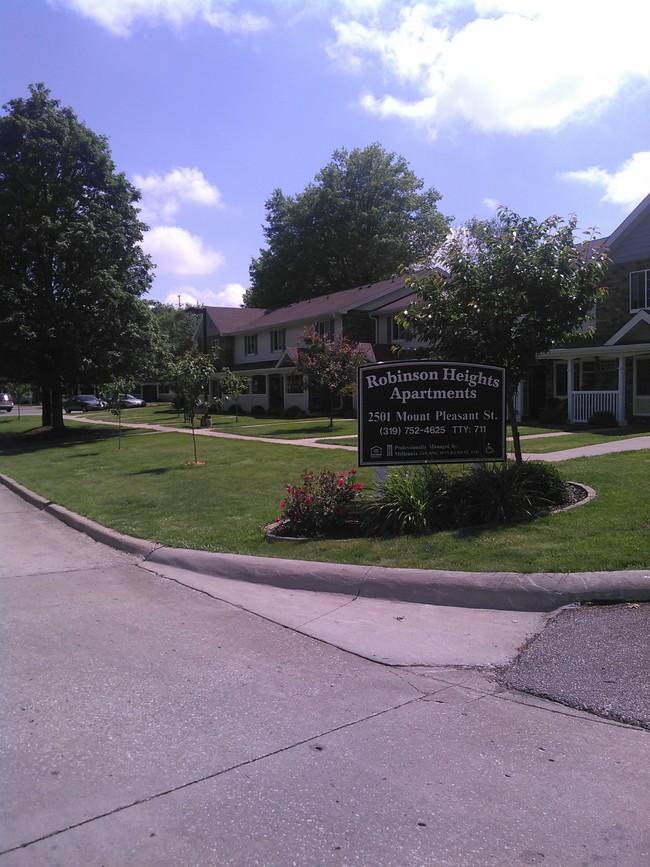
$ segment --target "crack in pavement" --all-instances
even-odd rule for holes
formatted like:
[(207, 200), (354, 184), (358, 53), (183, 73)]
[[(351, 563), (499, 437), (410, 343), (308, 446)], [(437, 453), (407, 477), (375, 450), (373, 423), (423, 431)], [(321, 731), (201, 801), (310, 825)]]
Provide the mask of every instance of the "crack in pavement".
[(50, 832), (41, 836), (4, 850), (0, 850), (0, 856), (25, 849), (32, 845), (55, 837), (133, 808), (218, 778), (237, 770), (283, 754), (327, 736), (373, 720), (393, 711), (403, 708), (423, 700), (423, 696), (418, 696), (359, 718), (331, 728), (255, 757), (241, 761), (219, 771), (212, 772), (180, 784), (121, 805), (83, 820)]

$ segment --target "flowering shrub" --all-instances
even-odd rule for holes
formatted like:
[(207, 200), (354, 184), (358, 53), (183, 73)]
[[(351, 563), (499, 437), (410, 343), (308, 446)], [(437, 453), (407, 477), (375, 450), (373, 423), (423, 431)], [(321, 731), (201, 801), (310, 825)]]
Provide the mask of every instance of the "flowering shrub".
[(301, 485), (286, 485), (287, 497), (280, 504), (283, 511), (281, 516), (277, 519), (280, 523), (280, 532), (285, 535), (315, 536), (334, 531), (342, 526), (345, 522), (350, 504), (361, 493), (362, 485), (356, 482), (356, 470), (352, 468), (346, 472), (337, 473), (325, 470), (317, 474), (306, 471), (302, 474)]

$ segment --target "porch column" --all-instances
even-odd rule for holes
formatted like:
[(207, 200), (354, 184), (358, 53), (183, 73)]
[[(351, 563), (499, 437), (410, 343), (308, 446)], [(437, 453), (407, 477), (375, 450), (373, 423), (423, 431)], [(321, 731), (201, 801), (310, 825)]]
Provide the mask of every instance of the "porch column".
[(626, 360), (624, 356), (618, 356), (618, 383), (617, 406), (616, 419), (618, 424), (622, 425), (625, 424), (625, 380)]
[(569, 422), (573, 422), (574, 418), (574, 361), (572, 357), (567, 360), (567, 418)]

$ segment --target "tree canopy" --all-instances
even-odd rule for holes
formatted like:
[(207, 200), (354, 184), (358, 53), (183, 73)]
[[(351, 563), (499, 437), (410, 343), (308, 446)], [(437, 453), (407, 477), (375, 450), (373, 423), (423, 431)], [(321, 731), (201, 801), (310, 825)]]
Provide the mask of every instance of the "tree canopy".
[(179, 358), (194, 347), (194, 336), (201, 313), (196, 308), (178, 307), (174, 305), (153, 300), (149, 300), (147, 304), (166, 342), (166, 346), (171, 360)]
[(115, 376), (144, 376), (153, 361), (151, 353), (158, 336), (143, 296), (150, 287), (152, 264), (139, 245), (146, 227), (139, 220), (135, 204), (141, 195), (114, 166), (106, 138), (91, 131), (79, 121), (70, 108), (62, 108), (42, 83), (30, 86), (30, 98), (12, 100), (4, 106), (6, 113), (0, 120), (0, 212), (3, 224), (0, 236), (0, 329), (3, 334), (0, 369), (15, 378), (40, 384), (43, 389), (44, 423), (62, 429), (61, 394), (63, 385), (79, 383), (102, 383)]
[(515, 450), (520, 457), (514, 409), (514, 395), (519, 384), (539, 355), (575, 335), (587, 320), (603, 290), (601, 285), (609, 258), (590, 231), (577, 238), (577, 218), (565, 219), (555, 216), (542, 221), (520, 216), (503, 207), (492, 222), (475, 221), (452, 233), (436, 253), (436, 262), (448, 273), (447, 277), (436, 270), (406, 278), (419, 297), (399, 320), (412, 334), (427, 345), (429, 355), (436, 358), (496, 365), (506, 368), (510, 418), (515, 434)]
[(424, 182), (414, 174), (403, 157), (387, 152), (377, 143), (361, 149), (335, 151), (331, 160), (301, 194), (289, 197), (277, 188), (266, 203), (265, 238), (268, 246), (253, 260), (250, 268), (251, 286), (244, 296), (245, 306), (274, 308), (321, 295), (388, 278), (396, 273), (402, 264), (414, 264), (426, 256), (445, 236), (449, 222), (436, 208), (441, 196), (434, 188), (423, 190)]

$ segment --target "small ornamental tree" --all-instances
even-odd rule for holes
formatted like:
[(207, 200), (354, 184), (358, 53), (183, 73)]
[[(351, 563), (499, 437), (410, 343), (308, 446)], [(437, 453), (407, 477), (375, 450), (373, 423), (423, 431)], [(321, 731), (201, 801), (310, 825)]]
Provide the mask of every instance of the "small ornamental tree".
[(235, 403), (236, 420), (238, 421), (239, 415), (239, 405), (238, 401), (240, 396), (248, 392), (249, 386), (249, 377), (234, 374), (229, 368), (226, 367), (222, 370), (224, 375), (219, 378), (219, 383), (221, 390), (223, 396), (233, 399)]
[(185, 411), (190, 419), (192, 434), (194, 457), (194, 464), (198, 466), (195, 430), (195, 418), (197, 407), (206, 402), (209, 389), (209, 379), (214, 370), (214, 364), (208, 356), (198, 353), (188, 352), (171, 365), (172, 377), (178, 390), (184, 398)]
[(435, 252), (434, 261), (449, 273), (447, 279), (436, 271), (404, 278), (419, 297), (397, 320), (425, 344), (430, 357), (505, 367), (508, 408), (517, 462), (522, 460), (515, 408), (515, 396), (518, 385), (540, 354), (577, 335), (605, 290), (601, 286), (608, 261), (603, 245), (599, 244), (591, 230), (584, 233), (584, 239), (576, 238), (576, 217), (565, 219), (553, 215), (543, 221), (522, 217), (504, 208), (488, 223), (474, 222), (450, 235), (444, 245)]
[(123, 377), (119, 377), (110, 381), (107, 385), (107, 400), (111, 413), (118, 418), (118, 450), (121, 450), (122, 426), (122, 415), (123, 409), (122, 400), (124, 395), (133, 388), (133, 381)]
[(335, 399), (340, 394), (352, 389), (356, 381), (358, 367), (368, 362), (368, 357), (364, 349), (357, 343), (345, 337), (330, 339), (322, 336), (312, 327), (303, 337), (305, 346), (298, 350), (297, 371), (306, 377), (309, 389), (324, 391), (328, 396), (330, 421), (328, 426), (333, 427), (333, 419)]

